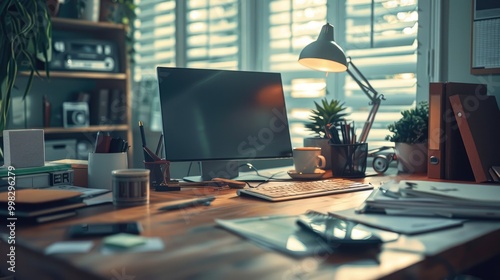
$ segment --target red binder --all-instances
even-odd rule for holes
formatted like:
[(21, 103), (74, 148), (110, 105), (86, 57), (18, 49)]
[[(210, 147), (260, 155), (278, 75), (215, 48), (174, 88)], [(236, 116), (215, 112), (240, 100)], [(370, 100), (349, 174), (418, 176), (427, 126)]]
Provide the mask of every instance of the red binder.
[(450, 104), (449, 97), (455, 95), (459, 94), (471, 96), (480, 96), (485, 97), (487, 92), (486, 85), (478, 84), (447, 82), (441, 82), (437, 83), (430, 83), (429, 100), (429, 128), (428, 163), (428, 178), (474, 181), (474, 177), (467, 153)]
[(475, 96), (456, 95), (449, 98), (452, 106), (459, 130), (463, 140), (476, 182), (481, 182), (494, 181), (489, 171), (492, 166), (500, 165), (500, 111), (494, 96), (481, 97)]

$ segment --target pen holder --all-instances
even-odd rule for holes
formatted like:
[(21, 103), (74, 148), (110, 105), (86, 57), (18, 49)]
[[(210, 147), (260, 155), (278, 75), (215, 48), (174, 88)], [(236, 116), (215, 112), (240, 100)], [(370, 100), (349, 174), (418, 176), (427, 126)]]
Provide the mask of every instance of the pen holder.
[(128, 169), (128, 157), (127, 153), (89, 153), (88, 158), (88, 167), (87, 171), (88, 175), (88, 188), (102, 188), (106, 189), (111, 190), (112, 186), (112, 171), (120, 169)]
[(171, 181), (170, 180), (170, 161), (164, 160), (157, 160), (159, 161), (148, 162), (144, 161), (145, 168), (150, 170), (150, 186), (151, 188), (155, 188), (158, 186), (167, 185), (167, 182)]
[(359, 143), (357, 144), (330, 144), (332, 151), (332, 171), (333, 177), (361, 178), (365, 176), (366, 167), (368, 150), (368, 143)]

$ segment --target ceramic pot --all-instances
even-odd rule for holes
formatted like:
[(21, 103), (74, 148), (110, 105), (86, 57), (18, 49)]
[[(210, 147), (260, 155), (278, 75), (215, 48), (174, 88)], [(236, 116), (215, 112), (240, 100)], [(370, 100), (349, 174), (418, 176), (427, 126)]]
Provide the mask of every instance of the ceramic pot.
[(81, 19), (90, 21), (95, 22), (99, 21), (100, 9), (100, 0), (87, 0), (86, 2), (85, 0), (85, 5), (83, 8), (81, 15)]
[(395, 145), (395, 154), (396, 152), (398, 170), (399, 172), (408, 173), (425, 173), (427, 170), (427, 154), (428, 152), (427, 143), (412, 144), (402, 143), (397, 142)]
[(110, 0), (101, 0), (100, 6), (100, 10), (99, 21), (106, 22), (119, 22), (119, 11), (120, 7), (116, 1)]
[(325, 138), (313, 137), (310, 138), (304, 138), (304, 147), (320, 147), (321, 149), (321, 155), (325, 158), (326, 162), (326, 166), (323, 168), (326, 170), (330, 170), (332, 165), (331, 161), (332, 163), (331, 148), (329, 144), (329, 139)]

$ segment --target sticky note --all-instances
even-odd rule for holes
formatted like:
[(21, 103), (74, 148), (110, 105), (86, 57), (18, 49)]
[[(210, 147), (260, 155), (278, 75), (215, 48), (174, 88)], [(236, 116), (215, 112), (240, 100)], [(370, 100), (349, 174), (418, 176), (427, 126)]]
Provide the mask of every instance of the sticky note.
[(45, 249), (45, 254), (68, 253), (86, 253), (90, 251), (93, 245), (93, 241), (59, 241), (61, 242), (56, 242), (52, 244)]
[(103, 243), (105, 245), (118, 246), (116, 247), (128, 248), (132, 247), (146, 243), (146, 238), (136, 235), (124, 233), (121, 233), (113, 235), (104, 238)]

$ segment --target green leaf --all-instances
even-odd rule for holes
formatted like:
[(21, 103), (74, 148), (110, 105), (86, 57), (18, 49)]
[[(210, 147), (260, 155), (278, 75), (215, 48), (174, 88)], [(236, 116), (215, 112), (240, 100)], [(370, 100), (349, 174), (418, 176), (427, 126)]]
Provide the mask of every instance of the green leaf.
[(315, 109), (311, 110), (311, 114), (308, 118), (310, 122), (305, 124), (305, 127), (313, 132), (318, 136), (323, 138), (326, 137), (324, 132), (326, 125), (331, 123), (335, 124), (343, 120), (347, 113), (341, 111), (347, 110), (342, 102), (334, 99), (329, 101), (326, 97), (320, 101), (320, 103), (314, 101)]
[[(19, 71), (27, 71), (30, 73), (23, 97), (26, 97), (31, 88), (34, 76), (42, 77), (38, 70), (36, 58), (39, 56), (47, 59), (49, 55), (48, 48), (52, 42), (50, 41), (52, 34), (50, 17), (47, 8), (46, 0), (0, 0), (0, 43), (2, 67), (0, 70), (0, 96), (1, 100), (0, 107), (0, 130), (4, 129), (7, 122), (11, 96), (17, 77)], [(45, 71), (48, 77), (49, 70), (46, 66)]]
[(394, 142), (400, 142), (413, 144), (414, 143), (423, 143), (427, 141), (428, 137), (428, 124), (429, 108), (427, 102), (420, 102), (416, 108), (406, 110), (401, 112), (402, 117), (397, 121), (392, 124), (388, 125), (388, 130), (393, 134), (387, 135), (385, 139)]

